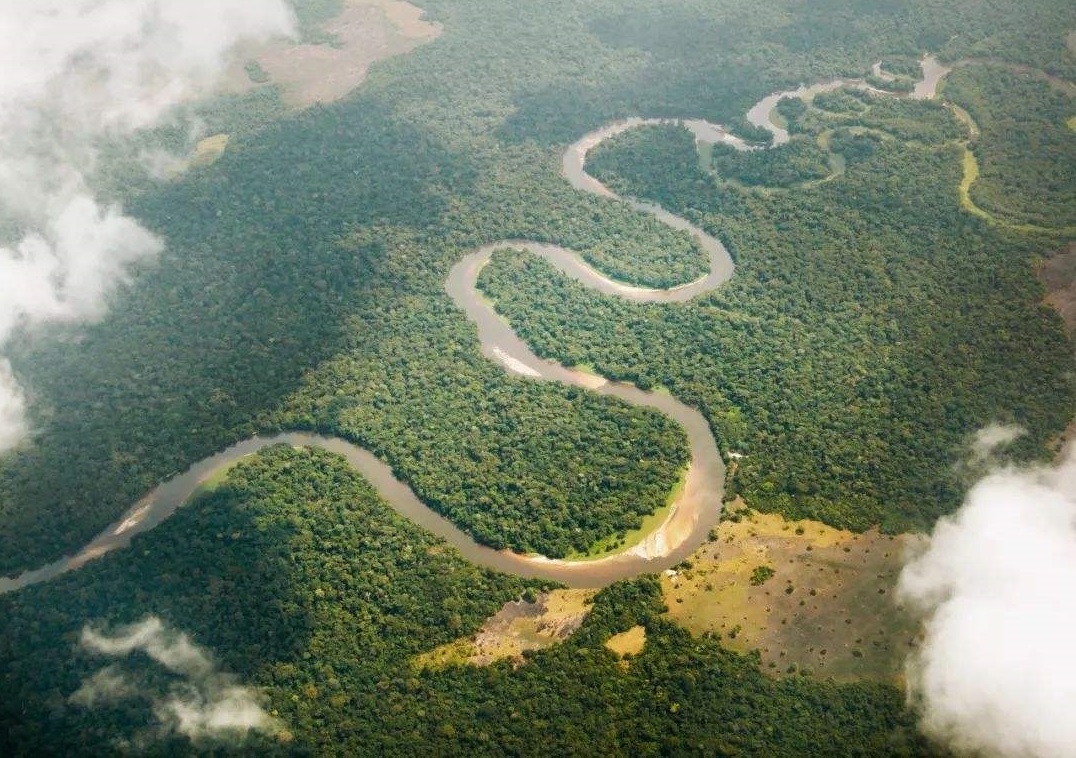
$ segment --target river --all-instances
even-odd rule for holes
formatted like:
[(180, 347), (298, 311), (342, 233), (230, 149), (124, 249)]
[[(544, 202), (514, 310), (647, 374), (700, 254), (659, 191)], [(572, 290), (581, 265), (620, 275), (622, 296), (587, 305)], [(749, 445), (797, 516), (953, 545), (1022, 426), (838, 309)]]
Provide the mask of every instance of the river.
[[(624, 203), (694, 237), (708, 256), (710, 272), (694, 281), (668, 289), (639, 288), (610, 279), (586, 264), (575, 252), (556, 246), (524, 240), (503, 240), (471, 252), (453, 266), (445, 283), (446, 291), (477, 328), (483, 354), (510, 373), (538, 380), (571, 384), (639, 406), (655, 409), (682, 425), (692, 454), (683, 487), (663, 522), (639, 542), (618, 553), (595, 560), (570, 561), (497, 550), (484, 546), (421, 502), (407, 484), (397, 478), (389, 466), (364, 449), (343, 439), (298, 432), (248, 439), (203, 460), (155, 489), (75, 555), (12, 578), (0, 578), (0, 594), (50, 580), (113, 550), (127, 546), (133, 537), (155, 528), (188, 501), (202, 483), (220, 469), (269, 446), (279, 444), (316, 447), (344, 456), (398, 513), (444, 539), (474, 563), (516, 575), (550, 579), (575, 587), (597, 587), (644, 573), (660, 571), (679, 563), (699, 547), (719, 520), (726, 469), (705, 416), (666, 393), (644, 391), (628, 383), (615, 382), (538, 358), (480, 295), (475, 284), (481, 270), (496, 250), (524, 251), (544, 258), (559, 270), (600, 293), (640, 302), (684, 302), (716, 289), (734, 274), (734, 264), (723, 243), (686, 220), (657, 206), (618, 196), (585, 171), (586, 153), (609, 138), (644, 125), (678, 123), (690, 129), (698, 142), (723, 142), (742, 150), (759, 149), (730, 134), (725, 127), (704, 121), (629, 118), (588, 133), (566, 149), (562, 162), (563, 177), (576, 189)], [(748, 119), (773, 133), (775, 146), (788, 141), (788, 133), (772, 123), (772, 109), (785, 97), (805, 96), (846, 86), (866, 87), (862, 80), (841, 79), (768, 96), (749, 111)], [(933, 97), (938, 83), (948, 70), (928, 55), (921, 63), (924, 76), (911, 97)]]

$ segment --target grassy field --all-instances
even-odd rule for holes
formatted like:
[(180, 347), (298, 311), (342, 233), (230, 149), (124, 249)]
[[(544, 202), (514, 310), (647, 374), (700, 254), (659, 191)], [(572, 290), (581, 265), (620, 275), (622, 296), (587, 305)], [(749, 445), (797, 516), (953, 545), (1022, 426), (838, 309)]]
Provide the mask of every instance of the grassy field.
[(646, 643), (646, 632), (644, 626), (638, 625), (622, 633), (614, 635), (603, 644), (609, 650), (622, 658), (629, 655), (634, 656), (642, 652)]
[(216, 134), (201, 140), (196, 146), (194, 155), (189, 163), (193, 167), (202, 167), (211, 165), (215, 162), (224, 154), (230, 139), (230, 134)]
[(488, 665), (499, 660), (512, 659), (520, 662), (524, 651), (542, 649), (561, 641), (577, 629), (589, 613), (594, 591), (564, 589), (541, 594), (533, 603), (524, 601), (509, 602), (471, 637), (460, 638), (419, 656), (412, 662), (418, 669), (437, 669), (455, 665)]
[[(789, 522), (777, 515), (751, 514), (737, 522), (725, 521), (718, 527), (713, 540), (691, 556), (691, 568), (663, 579), (670, 616), (695, 634), (720, 633), (729, 647), (744, 652), (759, 649), (764, 667), (773, 673), (790, 673), (805, 669), (840, 680), (871, 679), (898, 681), (906, 651), (917, 637), (917, 622), (900, 611), (892, 598), (908, 537), (884, 536), (875, 531), (860, 535), (833, 529), (817, 522)], [(750, 579), (761, 566), (774, 570), (771, 578), (754, 585)]]

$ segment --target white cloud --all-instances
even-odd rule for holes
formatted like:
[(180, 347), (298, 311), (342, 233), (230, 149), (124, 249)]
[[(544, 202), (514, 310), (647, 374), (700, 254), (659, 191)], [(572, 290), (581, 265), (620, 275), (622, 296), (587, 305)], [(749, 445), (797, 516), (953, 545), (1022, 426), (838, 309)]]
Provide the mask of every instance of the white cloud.
[(100, 670), (88, 679), (84, 681), (78, 690), (69, 697), (70, 701), (88, 708), (93, 708), (99, 704), (113, 702), (138, 695), (137, 689), (130, 683), (125, 675), (115, 666), (109, 666)]
[[(230, 49), (239, 41), (291, 34), (294, 25), (290, 7), (285, 0), (4, 0), (0, 5), (0, 215), (19, 230), (22, 238), (0, 245), (0, 349), (18, 325), (99, 318), (104, 311), (108, 294), (135, 261), (158, 254), (163, 243), (116, 207), (97, 198), (88, 178), (95, 168), (97, 146), (105, 139), (123, 138), (137, 130), (162, 124), (172, 117), (176, 106), (208, 91), (224, 71)], [(6, 363), (0, 362), (0, 452), (11, 447), (25, 432), (23, 393), (14, 384)]]
[(123, 656), (137, 650), (141, 650), (171, 671), (189, 676), (203, 677), (212, 672), (214, 666), (208, 655), (201, 649), (192, 643), (186, 635), (169, 633), (162, 622), (157, 617), (149, 617), (140, 623), (127, 627), (111, 637), (84, 627), (81, 637), (81, 644), (87, 649), (100, 654), (112, 656)]
[(1021, 426), (1012, 425), (992, 424), (976, 432), (972, 445), (973, 463), (983, 463), (1000, 448), (1006, 446), (1025, 434), (1025, 430)]
[(26, 434), (25, 418), (25, 401), (21, 390), (12, 374), (10, 364), (0, 356), (0, 452), (13, 446)]
[(276, 733), (279, 725), (261, 708), (253, 691), (238, 684), (234, 676), (219, 672), (210, 654), (183, 634), (169, 629), (157, 618), (151, 616), (139, 623), (119, 629), (112, 636), (86, 627), (81, 634), (81, 645), (90, 652), (114, 658), (122, 658), (139, 651), (172, 672), (185, 678), (169, 685), (166, 691), (155, 690), (137, 675), (112, 664), (90, 676), (69, 699), (74, 703), (89, 708), (136, 697), (149, 699), (159, 722), (158, 734), (178, 733), (195, 740), (238, 738), (251, 732)]
[(923, 730), (962, 751), (1005, 756), (1076, 756), (1076, 720), (1071, 716), (1076, 697), (1076, 649), (1071, 640), (1076, 621), (1076, 460), (1071, 456), (1055, 468), (1007, 469), (992, 473), (973, 487), (959, 513), (940, 521), (923, 553), (909, 562), (901, 576), (900, 593), (926, 614), (924, 643), (908, 662), (907, 673), (913, 700), (923, 709)]

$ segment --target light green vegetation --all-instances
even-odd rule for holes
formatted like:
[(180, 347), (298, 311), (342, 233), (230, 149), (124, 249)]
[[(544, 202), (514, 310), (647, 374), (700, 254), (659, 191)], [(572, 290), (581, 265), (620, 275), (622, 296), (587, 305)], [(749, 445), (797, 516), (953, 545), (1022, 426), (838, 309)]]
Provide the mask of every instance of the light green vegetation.
[(227, 481), (233, 469), (243, 461), (242, 460), (227, 464), (222, 466), (214, 471), (200, 483), (191, 499), (193, 499), (214, 493)]

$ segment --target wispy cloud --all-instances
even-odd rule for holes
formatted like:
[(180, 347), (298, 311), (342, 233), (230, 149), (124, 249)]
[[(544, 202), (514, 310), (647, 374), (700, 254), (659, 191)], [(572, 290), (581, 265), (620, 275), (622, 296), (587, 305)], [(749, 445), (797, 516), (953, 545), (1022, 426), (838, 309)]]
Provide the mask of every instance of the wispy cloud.
[(1015, 425), (992, 424), (977, 431), (972, 444), (972, 462), (976, 464), (986, 462), (1001, 448), (1015, 441), (1026, 433), (1022, 427)]
[(148, 738), (175, 733), (187, 736), (194, 741), (223, 740), (244, 736), (252, 732), (275, 733), (280, 726), (260, 706), (254, 691), (239, 684), (234, 676), (220, 672), (210, 653), (194, 643), (184, 634), (170, 629), (157, 617), (149, 617), (137, 624), (118, 629), (112, 635), (86, 627), (81, 634), (81, 645), (86, 651), (112, 658), (125, 658), (136, 652), (143, 653), (168, 671), (181, 677), (162, 690), (152, 685), (142, 676), (118, 663), (111, 664), (87, 678), (69, 698), (71, 702), (90, 709), (127, 699), (142, 698), (149, 700), (158, 721), (158, 730)]
[[(90, 185), (100, 143), (167, 122), (176, 106), (210, 90), (226, 67), (228, 52), (237, 42), (291, 33), (294, 19), (285, 0), (6, 0), (0, 4), (0, 221), (9, 234), (0, 241), (0, 349), (19, 325), (98, 318), (103, 313), (110, 290), (124, 279), (132, 262), (159, 254), (163, 243), (117, 207), (99, 199)], [(24, 396), (6, 362), (0, 359), (0, 452), (12, 446), (26, 433)]]
[(939, 522), (925, 550), (907, 565), (900, 579), (900, 594), (925, 613), (925, 640), (907, 664), (908, 680), (914, 703), (922, 709), (924, 731), (960, 750), (1002, 756), (1076, 756), (1076, 720), (1071, 716), (1076, 697), (1076, 648), (1071, 640), (1076, 621), (1076, 460), (1072, 455), (1057, 466), (1026, 469), (1008, 468), (991, 473), (972, 488), (960, 512)]

